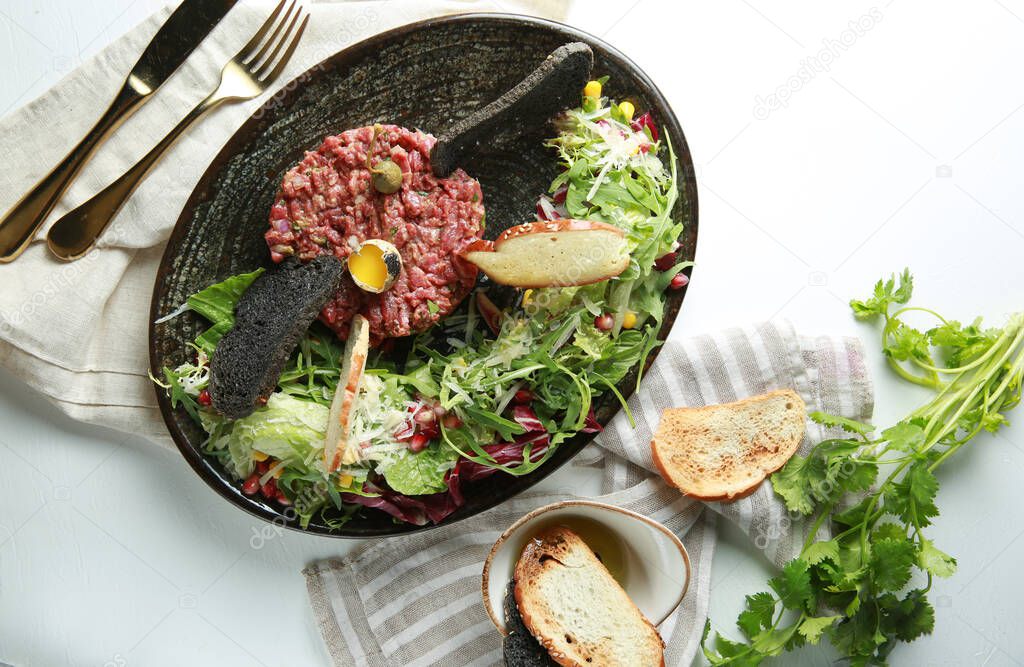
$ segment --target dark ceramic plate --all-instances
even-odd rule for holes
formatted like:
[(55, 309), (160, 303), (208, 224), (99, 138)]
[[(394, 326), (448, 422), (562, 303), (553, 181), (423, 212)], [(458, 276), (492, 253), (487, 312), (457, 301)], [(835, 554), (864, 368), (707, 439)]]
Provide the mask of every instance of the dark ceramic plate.
[[(693, 167), (684, 135), (668, 104), (649, 78), (622, 54), (595, 37), (556, 23), (523, 17), (493, 14), (456, 16), (423, 21), (372, 37), (323, 61), (289, 84), (242, 125), (210, 165), (186, 204), (169, 241), (157, 276), (151, 308), (151, 321), (173, 310), (194, 292), (231, 275), (270, 263), (263, 237), (271, 205), (284, 172), (329, 134), (378, 122), (391, 123), (439, 134), (446, 126), (499, 96), (536, 67), (550, 51), (569, 41), (590, 43), (595, 53), (595, 76), (610, 75), (605, 93), (614, 98), (633, 100), (637, 109), (650, 109), (663, 133), (670, 136), (679, 161), (679, 198), (674, 217), (686, 223), (680, 258), (693, 260), (697, 235), (697, 201)], [(541, 145), (553, 129), (541, 126), (504, 130), (462, 166), (482, 183), (485, 195), (488, 239), (511, 225), (532, 220), (535, 201), (557, 173), (555, 154)], [(237, 506), (263, 519), (287, 522), (279, 507), (241, 493), (240, 488), (214, 460), (200, 453), (204, 434), (182, 409), (174, 410), (162, 391), (157, 391), (160, 408), (175, 443), (196, 472), (216, 491)], [(543, 467), (524, 477), (497, 475), (465, 488), (466, 504), (445, 521), (458, 521), (492, 507), (535, 484), (577, 454), (592, 436), (582, 435), (563, 444)], [(154, 374), (185, 361), (189, 344), (205, 325), (200, 317), (190, 313), (150, 328), (151, 364)], [(396, 522), (379, 510), (364, 510), (337, 532), (322, 523), (310, 523), (309, 532), (346, 537), (373, 537), (412, 532), (423, 528)], [(684, 296), (685, 290), (671, 293), (660, 338), (667, 336)], [(607, 424), (619, 407), (609, 394), (596, 404), (598, 420)], [(623, 394), (630, 395), (637, 369), (621, 383)]]

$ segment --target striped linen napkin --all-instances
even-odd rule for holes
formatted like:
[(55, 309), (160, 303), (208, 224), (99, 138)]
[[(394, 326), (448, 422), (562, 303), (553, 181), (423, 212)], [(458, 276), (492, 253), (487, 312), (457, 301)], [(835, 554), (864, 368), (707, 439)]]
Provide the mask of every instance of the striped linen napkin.
[[(779, 388), (794, 388), (812, 410), (822, 410), (863, 421), (871, 420), (873, 394), (860, 342), (852, 338), (798, 336), (788, 323), (769, 323), (667, 343), (644, 380), (642, 389), (629, 400), (635, 426), (621, 412), (595, 441), (575, 458), (574, 465), (603, 467), (605, 494), (595, 499), (648, 515), (679, 535), (690, 554), (692, 577), (684, 603), (658, 628), (666, 644), (666, 665), (690, 665), (697, 652), (710, 598), (710, 573), (718, 514), (736, 523), (771, 562), (779, 566), (798, 552), (806, 533), (803, 522), (791, 516), (766, 483), (748, 497), (733, 503), (702, 503), (666, 486), (654, 472), (649, 445), (663, 408), (674, 406), (696, 406), (725, 402)], [(476, 517), (419, 534), (367, 543), (343, 559), (315, 562), (304, 571), (314, 613), (331, 657), (337, 666), (486, 666), (502, 664), (501, 637), (485, 612), (481, 595), (482, 565), (492, 545), (506, 527), (534, 508), (569, 497), (563, 494), (525, 494)], [(801, 450), (834, 433), (810, 423)]]

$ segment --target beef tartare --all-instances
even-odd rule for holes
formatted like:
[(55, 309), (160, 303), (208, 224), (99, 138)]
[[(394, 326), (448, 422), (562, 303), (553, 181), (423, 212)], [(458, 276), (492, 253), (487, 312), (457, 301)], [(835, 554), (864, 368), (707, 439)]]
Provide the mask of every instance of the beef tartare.
[[(431, 135), (388, 124), (364, 127), (327, 137), (318, 149), (307, 153), (301, 162), (286, 173), (270, 214), (270, 228), (265, 236), (273, 261), (280, 262), (292, 255), (304, 262), (329, 252), (344, 260), (366, 239), (382, 239), (395, 245), (402, 258), (403, 269), (392, 287), (379, 295), (362, 291), (347, 274), (339, 290), (321, 311), (320, 319), (342, 339), (347, 337), (351, 318), (359, 312), (369, 320), (371, 341), (376, 345), (385, 339), (421, 332), (452, 311), (473, 287), (477, 269), (456, 257), (483, 234), (484, 211), (481, 184), (458, 168), (448, 178), (438, 179), (430, 172), (429, 153), (436, 139)], [(389, 159), (402, 170), (401, 188), (390, 194), (379, 192), (372, 183), (373, 170)]]

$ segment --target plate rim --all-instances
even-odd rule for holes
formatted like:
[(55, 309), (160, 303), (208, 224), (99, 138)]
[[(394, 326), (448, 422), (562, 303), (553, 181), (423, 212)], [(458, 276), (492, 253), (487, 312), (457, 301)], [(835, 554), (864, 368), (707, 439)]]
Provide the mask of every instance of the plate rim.
[[(328, 63), (334, 68), (343, 67), (379, 44), (440, 25), (481, 22), (542, 27), (599, 48), (628, 67), (632, 76), (639, 80), (653, 101), (668, 113), (658, 121), (669, 129), (666, 135), (677, 135), (681, 143), (673, 146), (679, 164), (681, 185), (686, 194), (688, 208), (693, 215), (682, 235), (693, 233), (693, 252), (695, 257), (698, 238), (699, 205), (695, 171), (685, 134), (668, 100), (647, 73), (630, 58), (598, 36), (555, 20), (515, 13), (467, 12), (426, 18), (374, 34), (332, 53), (286, 82), (277, 91), (290, 90), (297, 82), (300, 86)], [(203, 482), (233, 507), (259, 519), (300, 533), (340, 539), (372, 539), (408, 535), (455, 524), (498, 506), (534, 486), (566, 464), (578, 451), (557, 464), (542, 466), (523, 478), (529, 480), (525, 487), (509, 496), (485, 502), (472, 514), (425, 525), (395, 524), (398, 529), (354, 535), (314, 526), (303, 528), (284, 518), (282, 514), (256, 504), (240, 503), (234, 489), (229, 489), (206, 468), (209, 462), (201, 451), (193, 446), (171, 417), (175, 412), (164, 390), (153, 383), (162, 420), (178, 451)], [(163, 368), (158, 366), (156, 339), (157, 306), (161, 286), (172, 270), (171, 248), (179, 245), (196, 207), (194, 200), (213, 189), (219, 170), (211, 170), (212, 165), (223, 162), (236, 154), (231, 145), (235, 137), (251, 122), (279, 103), (275, 93), (248, 116), (225, 141), (220, 150), (207, 164), (204, 171), (184, 203), (166, 242), (157, 271), (150, 300), (148, 335), (149, 369), (154, 378)], [(678, 308), (669, 326), (662, 325), (655, 337), (663, 342), (673, 329), (689, 287), (684, 287), (679, 297)], [(661, 349), (660, 345), (649, 354), (643, 373), (653, 364)], [(635, 388), (623, 393), (627, 399), (639, 388)], [(684, 271), (692, 277), (692, 267)], [(613, 417), (623, 408), (617, 407)]]

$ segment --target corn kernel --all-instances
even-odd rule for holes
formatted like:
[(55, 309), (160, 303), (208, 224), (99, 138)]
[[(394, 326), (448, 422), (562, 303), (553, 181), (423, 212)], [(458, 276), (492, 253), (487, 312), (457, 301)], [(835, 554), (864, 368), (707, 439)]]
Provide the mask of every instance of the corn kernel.
[(622, 101), (618, 106), (620, 112), (625, 119), (627, 121), (631, 120), (633, 116), (635, 111), (635, 107), (631, 102), (627, 101)]
[(635, 327), (637, 322), (637, 315), (632, 311), (627, 311), (623, 318), (622, 327), (626, 329), (631, 329)]
[(528, 289), (524, 291), (522, 299), (522, 306), (529, 306), (532, 300), (533, 289)]
[(592, 80), (587, 83), (584, 89), (584, 96), (592, 98), (600, 98), (602, 91), (602, 86), (600, 82), (595, 80)]
[(253, 459), (257, 462), (261, 462), (265, 461), (269, 458), (268, 454), (262, 452), (258, 450), (253, 450)]
[(341, 475), (339, 478), (339, 488), (350, 488), (354, 478), (350, 475)]

